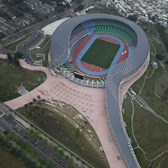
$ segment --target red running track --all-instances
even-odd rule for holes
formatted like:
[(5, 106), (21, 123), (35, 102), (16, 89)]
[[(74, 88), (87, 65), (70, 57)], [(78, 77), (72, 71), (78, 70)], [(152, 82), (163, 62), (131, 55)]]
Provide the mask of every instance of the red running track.
[[(84, 74), (85, 74), (84, 72), (79, 69), (75, 61), (76, 58), (82, 50), (93, 36), (94, 35), (90, 36), (79, 43), (74, 50), (74, 52), (73, 59), (71, 63), (76, 67), (76, 69)], [(81, 62), (81, 63), (84, 68), (94, 72), (100, 72), (105, 70), (104, 68), (94, 65), (84, 62)], [(124, 43), (124, 47), (125, 46), (123, 51), (117, 63), (118, 64), (123, 61), (128, 57), (128, 47), (125, 41), (121, 38), (117, 36), (115, 37), (119, 38)], [(116, 40), (104, 37), (99, 37), (101, 38), (97, 38), (108, 42), (110, 42), (115, 44), (119, 44), (120, 43), (116, 41)], [(98, 75), (100, 76), (95, 75), (95, 76), (93, 75), (89, 75), (95, 77), (107, 76), (106, 75), (108, 74), (103, 74), (105, 75)]]

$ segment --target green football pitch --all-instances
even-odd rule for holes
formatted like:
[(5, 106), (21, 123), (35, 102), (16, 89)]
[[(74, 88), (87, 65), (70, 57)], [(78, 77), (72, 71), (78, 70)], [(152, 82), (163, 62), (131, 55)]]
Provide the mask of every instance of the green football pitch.
[(97, 38), (94, 42), (82, 58), (81, 61), (95, 65), (103, 68), (108, 69), (108, 68), (116, 55), (120, 47), (120, 45), (119, 45), (102, 40), (98, 39)]

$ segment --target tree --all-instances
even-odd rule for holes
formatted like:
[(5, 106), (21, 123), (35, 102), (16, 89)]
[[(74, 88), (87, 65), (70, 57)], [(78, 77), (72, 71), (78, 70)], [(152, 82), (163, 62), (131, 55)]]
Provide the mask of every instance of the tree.
[(12, 114), (8, 114), (8, 117), (12, 118)]
[(82, 0), (71, 0), (74, 2), (78, 4), (82, 3)]
[(161, 60), (165, 59), (163, 58), (165, 57), (159, 54), (156, 54), (156, 58), (161, 61)]
[(39, 95), (36, 97), (39, 99), (41, 99), (41, 96)]
[(10, 149), (10, 153), (13, 154), (15, 154), (16, 150), (14, 147)]
[(3, 132), (4, 135), (8, 135), (9, 133), (10, 132), (6, 130), (4, 131)]
[(41, 166), (42, 165), (46, 165), (46, 161), (42, 159), (40, 161)]
[(58, 146), (54, 146), (53, 149), (53, 150), (57, 151), (58, 150)]
[(77, 11), (80, 11), (84, 9), (84, 5), (80, 5), (77, 7)]
[(0, 39), (2, 39), (6, 37), (6, 35), (2, 32), (0, 32)]
[(51, 164), (47, 164), (46, 167), (47, 168), (53, 168)]
[(28, 159), (26, 159), (25, 161), (24, 159), (24, 164), (28, 167), (30, 167), (31, 163), (32, 162)]
[(134, 22), (138, 21), (137, 20), (137, 16), (135, 15), (130, 15), (129, 14), (128, 19)]
[(31, 150), (28, 146), (25, 151), (27, 152), (25, 153), (31, 153)]
[(168, 66), (168, 60), (167, 60), (165, 62)]
[(69, 160), (70, 163), (74, 163), (72, 162), (74, 161), (72, 157), (70, 157)]
[(24, 56), (23, 55), (21, 52), (18, 52), (14, 54), (14, 57), (20, 59)]
[(48, 141), (47, 140), (47, 139), (45, 139), (43, 140), (46, 145)]
[(5, 3), (12, 6), (13, 5), (18, 4), (23, 2), (23, 0), (9, 0), (11, 1), (7, 0), (3, 0), (3, 3)]
[(166, 46), (168, 46), (168, 36), (167, 27), (166, 29), (163, 25), (159, 24), (156, 24), (156, 27), (161, 37), (161, 38)]
[(64, 154), (62, 150), (59, 150), (58, 153), (58, 155), (62, 156)]
[(35, 137), (38, 137), (39, 135), (39, 133), (37, 131), (33, 133), (34, 138)]
[(34, 131), (33, 130), (33, 129), (29, 129), (29, 131), (32, 135)]
[(14, 62), (16, 66), (21, 67), (20, 64), (19, 60), (17, 59), (19, 58), (14, 57)]
[(13, 61), (12, 57), (10, 53), (8, 53), (7, 56), (9, 62), (11, 63)]
[(81, 166), (81, 168), (85, 168), (85, 166)]

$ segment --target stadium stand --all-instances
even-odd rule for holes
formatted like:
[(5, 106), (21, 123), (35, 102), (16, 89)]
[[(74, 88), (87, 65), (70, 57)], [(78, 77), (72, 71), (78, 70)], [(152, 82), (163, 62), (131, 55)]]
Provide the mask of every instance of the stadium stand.
[(75, 66), (69, 63), (65, 63), (64, 66), (67, 70), (71, 72), (76, 70), (76, 68), (74, 67)]
[(100, 80), (104, 82), (106, 81), (106, 77), (100, 77)]
[(118, 21), (111, 20), (107, 19), (94, 19), (92, 20), (86, 21), (76, 26), (71, 33), (70, 39), (71, 57), (73, 54), (73, 50), (78, 43), (85, 38), (92, 35), (94, 33), (108, 33), (120, 37), (128, 43), (129, 49), (130, 54), (134, 51), (136, 47), (137, 41), (136, 33), (127, 25)]

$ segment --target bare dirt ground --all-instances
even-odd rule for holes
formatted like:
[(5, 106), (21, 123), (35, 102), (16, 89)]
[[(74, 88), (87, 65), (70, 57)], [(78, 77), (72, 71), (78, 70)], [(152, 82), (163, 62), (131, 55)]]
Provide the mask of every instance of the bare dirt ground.
[[(44, 67), (37, 67), (31, 66), (27, 64), (22, 60), (20, 60), (21, 66), (28, 69), (33, 70), (41, 70), (47, 74), (47, 78), (45, 82), (33, 90), (26, 94), (10, 101), (4, 102), (13, 109), (16, 109), (30, 102), (39, 95), (41, 98), (48, 99), (54, 99), (63, 101), (70, 104), (80, 111), (89, 121), (95, 130), (99, 138), (104, 150), (110, 166), (110, 168), (126, 168), (125, 163), (121, 156), (114, 139), (109, 126), (105, 108), (105, 94), (104, 89), (91, 88), (77, 85), (64, 78), (63, 76), (59, 75), (55, 77), (51, 75), (48, 69)], [(121, 86), (120, 103), (122, 106), (123, 98), (127, 90), (146, 70), (147, 66), (145, 66), (135, 77)], [(117, 156), (120, 156), (120, 160), (117, 159)]]

